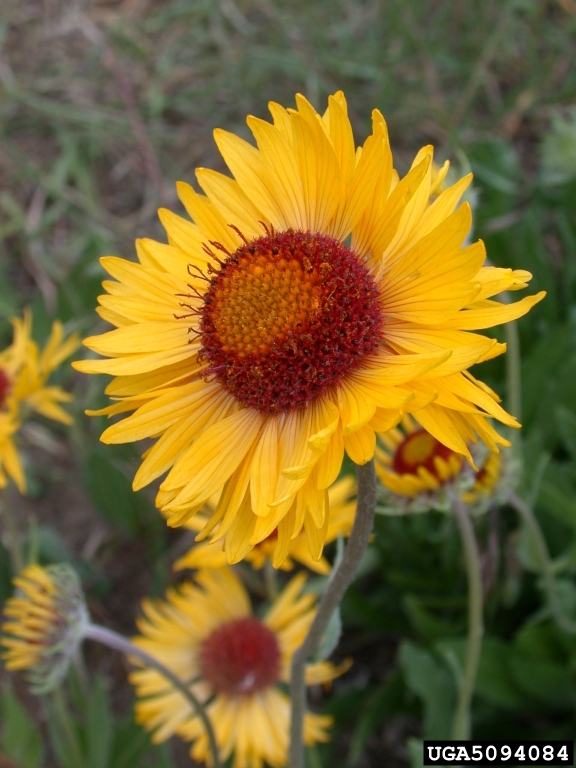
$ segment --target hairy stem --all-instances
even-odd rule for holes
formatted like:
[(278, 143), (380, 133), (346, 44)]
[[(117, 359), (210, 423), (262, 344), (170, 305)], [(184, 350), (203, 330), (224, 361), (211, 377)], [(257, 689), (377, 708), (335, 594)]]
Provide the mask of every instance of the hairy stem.
[(472, 522), (465, 504), (456, 495), (452, 498), (463, 545), (468, 582), (468, 635), (466, 649), (466, 655), (463, 673), (459, 685), (457, 705), (452, 728), (452, 738), (456, 740), (469, 739), (471, 735), (470, 710), (480, 658), (484, 630), (483, 623), (483, 605), (482, 580), (480, 556)]
[(529, 531), (538, 560), (548, 607), (552, 616), (558, 627), (570, 635), (576, 635), (576, 623), (565, 614), (556, 590), (553, 568), (547, 544), (537, 519), (530, 506), (514, 493), (510, 493), (509, 503), (519, 514)]
[(293, 656), (290, 689), (292, 707), (290, 737), (290, 768), (304, 768), (304, 715), (306, 707), (305, 665), (318, 651), (330, 620), (335, 610), (340, 603), (348, 587), (352, 582), (366, 550), (372, 530), (377, 497), (376, 475), (373, 460), (356, 468), (358, 484), (357, 511), (352, 531), (339, 566), (332, 574), (325, 592), (318, 606), (317, 613), (306, 638)]
[(263, 571), (267, 594), (270, 601), (276, 600), (279, 594), (277, 574), (270, 560), (266, 558)]
[(222, 768), (222, 764), (219, 758), (218, 748), (213, 728), (204, 706), (194, 694), (187, 684), (155, 658), (116, 632), (94, 624), (89, 624), (84, 633), (84, 637), (88, 638), (114, 649), (130, 657), (137, 658), (147, 666), (155, 669), (183, 695), (202, 722), (208, 738), (212, 758), (213, 768)]

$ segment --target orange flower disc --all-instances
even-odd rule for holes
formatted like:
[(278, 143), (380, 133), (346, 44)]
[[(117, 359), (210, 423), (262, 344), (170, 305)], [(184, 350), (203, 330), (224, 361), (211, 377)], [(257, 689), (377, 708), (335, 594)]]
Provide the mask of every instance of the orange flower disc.
[(303, 407), (333, 384), (379, 347), (383, 322), (378, 289), (366, 265), (354, 252), (333, 238), (323, 235), (290, 230), (280, 233), (271, 233), (238, 248), (211, 279), (201, 312), (200, 332), (204, 356), (210, 363), (203, 376), (214, 376), (243, 404), (267, 413), (286, 411)]

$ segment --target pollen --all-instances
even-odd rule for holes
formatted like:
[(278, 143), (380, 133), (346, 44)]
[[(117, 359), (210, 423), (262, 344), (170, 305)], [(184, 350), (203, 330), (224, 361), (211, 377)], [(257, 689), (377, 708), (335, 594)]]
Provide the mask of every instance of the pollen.
[(210, 281), (201, 315), (200, 333), (204, 357), (209, 363), (204, 376), (215, 376), (242, 404), (270, 413), (303, 407), (328, 387), (338, 381), (379, 346), (383, 323), (378, 290), (365, 262), (339, 241), (324, 235), (289, 230), (282, 233), (272, 233), (245, 244), (232, 254)]
[(421, 468), (428, 472), (441, 483), (457, 474), (461, 468), (461, 458), (453, 451), (441, 443), (426, 430), (422, 429), (409, 434), (398, 446), (393, 457), (392, 468), (397, 474), (418, 474)]
[(200, 666), (202, 677), (218, 691), (231, 695), (241, 696), (253, 693), (273, 685), (278, 681), (280, 675), (281, 657), (277, 636), (260, 621), (253, 617), (246, 617), (222, 625), (212, 632), (203, 642), (200, 649)]

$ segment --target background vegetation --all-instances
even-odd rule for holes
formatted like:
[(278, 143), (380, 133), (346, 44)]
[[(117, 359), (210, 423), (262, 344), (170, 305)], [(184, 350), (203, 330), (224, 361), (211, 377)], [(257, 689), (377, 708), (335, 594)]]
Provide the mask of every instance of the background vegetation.
[[(371, 109), (378, 106), (387, 118), (399, 169), (405, 170), (418, 147), (429, 142), (462, 169), (472, 166), (477, 194), (476, 235), (485, 239), (492, 262), (534, 272), (533, 289), (547, 289), (549, 297), (521, 322), (524, 469), (520, 495), (533, 502), (554, 560), (555, 587), (565, 618), (562, 629), (550, 616), (529, 539), (512, 510), (502, 509), (485, 517), (477, 527), (483, 555), (487, 630), (473, 712), (473, 734), (479, 738), (573, 738), (576, 727), (576, 427), (576, 0), (59, 0), (2, 0), (0, 11), (0, 340), (6, 345), (11, 339), (10, 317), (29, 304), (34, 310), (36, 338), (43, 341), (55, 316), (84, 333), (99, 329), (94, 309), (103, 275), (97, 257), (109, 252), (131, 257), (135, 236), (163, 237), (155, 214), (159, 204), (181, 210), (173, 192), (176, 179), (192, 181), (195, 166), (223, 167), (210, 133), (218, 125), (247, 136), (246, 113), (265, 117), (270, 98), (288, 105), (299, 90), (321, 109), (328, 93), (344, 88), (358, 140), (367, 134)], [(354, 654), (357, 663), (329, 694), (316, 691), (317, 705), (337, 716), (333, 744), (309, 755), (309, 766), (418, 766), (418, 738), (448, 736), (455, 698), (454, 660), (461, 655), (466, 626), (466, 582), (457, 530), (451, 517), (431, 514), (410, 519), (379, 518), (370, 556), (343, 606), (345, 632), (337, 654)], [(24, 500), (13, 494), (23, 533), (44, 562), (69, 560), (80, 570), (95, 619), (125, 633), (133, 633), (140, 597), (161, 591), (173, 577), (169, 566), (191, 541), (186, 533), (167, 531), (147, 493), (132, 494), (130, 483), (139, 459), (132, 448), (100, 446), (101, 423), (82, 412), (103, 402), (103, 383), (65, 370), (60, 378), (74, 393), (75, 425), (70, 431), (41, 424), (27, 427), (23, 439), (30, 493)], [(186, 747), (177, 743), (154, 749), (131, 718), (131, 698), (123, 660), (89, 646), (87, 659), (96, 681), (88, 698), (78, 689), (68, 701), (37, 702), (21, 681), (0, 671), (0, 767), (5, 768), (125, 768), (189, 766)], [(484, 364), (481, 375), (506, 396), (503, 362)], [(0, 547), (0, 605), (10, 592), (10, 567), (6, 551)]]

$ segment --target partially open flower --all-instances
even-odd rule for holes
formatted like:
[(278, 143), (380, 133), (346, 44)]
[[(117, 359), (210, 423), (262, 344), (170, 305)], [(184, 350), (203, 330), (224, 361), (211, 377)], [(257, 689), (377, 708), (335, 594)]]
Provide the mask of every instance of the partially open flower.
[(30, 565), (13, 580), (17, 593), (5, 603), (4, 613), (8, 620), (1, 627), (3, 635), (0, 640), (3, 651), (2, 656), (7, 670), (27, 670), (34, 693), (44, 693), (54, 689), (66, 675), (70, 661), (78, 649), (89, 619), (84, 597), (75, 571), (66, 564), (44, 566)]
[[(311, 555), (311, 549), (303, 530), (294, 539), (290, 538), (289, 532), (277, 528), (264, 540), (248, 551), (244, 558), (256, 569), (261, 569), (268, 560), (277, 568), (288, 571), (293, 569), (295, 561), (320, 574), (327, 575), (331, 569), (330, 563), (323, 557), (316, 561)], [(357, 489), (353, 476), (347, 476), (337, 481), (328, 491), (329, 501), (329, 515), (325, 543), (328, 544), (336, 540), (339, 536), (348, 537), (353, 526), (356, 510), (356, 501), (352, 497)], [(226, 548), (226, 537), (220, 541), (217, 528), (214, 539), (208, 542), (199, 542), (174, 564), (175, 569), (218, 568), (227, 565)], [(202, 531), (207, 521), (207, 517), (200, 513), (186, 522), (185, 526), (191, 530)]]
[[(256, 768), (265, 764), (278, 768), (287, 764), (290, 700), (280, 686), (288, 682), (292, 655), (303, 641), (314, 617), (314, 594), (301, 595), (306, 578), (301, 573), (292, 580), (261, 619), (253, 615), (247, 593), (236, 575), (229, 568), (199, 571), (196, 579), (168, 592), (166, 600), (144, 601), (144, 618), (139, 621), (140, 636), (135, 638), (134, 643), (156, 658), (190, 685), (197, 698), (204, 703), (213, 726), (222, 762), (234, 754), (233, 768)], [(192, 742), (191, 755), (197, 761), (210, 762), (208, 740), (201, 722), (187, 701), (154, 669), (144, 668), (131, 673), (137, 696), (136, 719), (153, 733), (153, 741), (160, 742), (176, 734)], [(304, 737), (306, 744), (327, 741), (331, 717), (306, 713)], [(310, 684), (329, 681), (346, 669), (348, 663), (337, 669), (327, 661), (307, 667), (306, 682)]]
[(409, 417), (405, 415), (401, 425), (380, 436), (376, 454), (376, 470), (379, 479), (387, 491), (384, 501), (384, 511), (391, 513), (425, 512), (430, 509), (449, 511), (451, 507), (450, 494), (455, 492), (477, 513), (484, 511), (490, 503), (502, 501), (515, 482), (518, 474), (518, 463), (511, 449), (497, 453), (480, 444), (470, 445), (470, 452), (476, 467), (471, 466), (462, 457), (441, 443)]
[(46, 386), (50, 376), (79, 345), (79, 338), (74, 334), (65, 339), (62, 325), (59, 321), (54, 322), (50, 336), (42, 351), (31, 337), (32, 317), (30, 311), (25, 311), (22, 319), (13, 318), (14, 336), (12, 344), (0, 353), (0, 487), (5, 487), (11, 477), (22, 494), (26, 489), (24, 473), (14, 438), (23, 421), (34, 412), (64, 424), (71, 424), (72, 417), (60, 406), (73, 398), (59, 386)]

